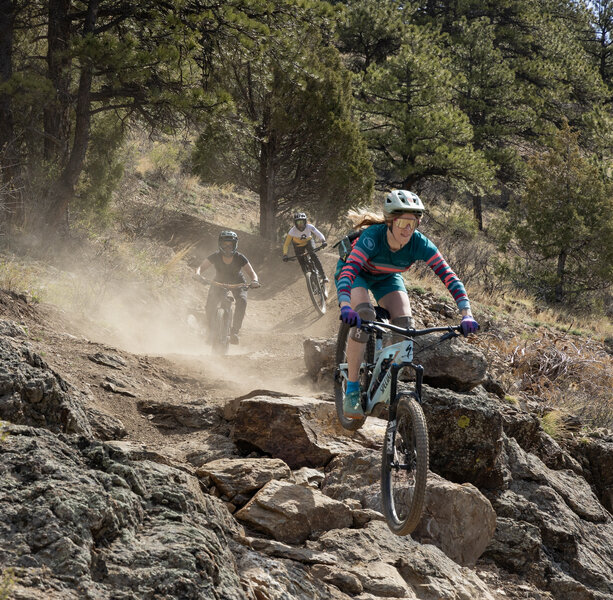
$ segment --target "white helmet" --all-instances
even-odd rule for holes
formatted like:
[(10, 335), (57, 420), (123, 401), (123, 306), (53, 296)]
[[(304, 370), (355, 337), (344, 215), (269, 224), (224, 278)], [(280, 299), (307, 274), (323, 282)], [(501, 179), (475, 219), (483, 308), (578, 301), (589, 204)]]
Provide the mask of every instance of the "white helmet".
[(394, 190), (389, 193), (384, 202), (383, 210), (386, 215), (389, 215), (406, 212), (415, 214), (420, 217), (422, 216), (425, 209), (421, 200), (415, 193), (405, 190)]

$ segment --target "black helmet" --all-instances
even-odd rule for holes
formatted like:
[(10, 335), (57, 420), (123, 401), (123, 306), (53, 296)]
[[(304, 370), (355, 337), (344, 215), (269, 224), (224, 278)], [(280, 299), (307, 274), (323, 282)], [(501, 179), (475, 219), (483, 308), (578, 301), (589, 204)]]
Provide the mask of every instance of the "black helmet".
[[(226, 230), (221, 232), (218, 239), (219, 249), (222, 254), (226, 256), (230, 256), (236, 253), (237, 248), (238, 244), (238, 236), (234, 231)], [(232, 250), (223, 249), (222, 244), (223, 242), (227, 242), (229, 241), (233, 243)]]
[(305, 231), (303, 230), (306, 228), (307, 222), (307, 217), (305, 213), (303, 212), (298, 212), (294, 214), (294, 222), (295, 226), (301, 231)]

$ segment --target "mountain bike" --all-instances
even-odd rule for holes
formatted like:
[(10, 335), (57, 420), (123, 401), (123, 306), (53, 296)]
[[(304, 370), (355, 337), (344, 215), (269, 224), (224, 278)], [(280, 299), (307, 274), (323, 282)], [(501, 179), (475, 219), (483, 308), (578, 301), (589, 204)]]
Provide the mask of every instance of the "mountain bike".
[[(326, 302), (328, 297), (328, 293), (324, 279), (324, 273), (320, 273), (313, 260), (309, 252), (304, 253), (304, 273), (310, 298), (318, 312), (323, 315), (326, 311)], [(287, 260), (298, 260), (298, 256), (287, 257)], [(318, 253), (324, 246), (319, 246), (313, 250)]]
[(234, 310), (234, 305), (235, 299), (231, 291), (233, 289), (242, 289), (246, 290), (252, 287), (248, 284), (244, 283), (233, 284), (223, 283), (207, 279), (199, 275), (200, 276), (196, 276), (201, 283), (215, 286), (223, 288), (225, 291), (219, 302), (212, 319), (208, 326), (209, 333), (208, 338), (213, 350), (218, 352), (223, 355), (227, 354), (229, 347)]
[[(346, 386), (348, 367), (346, 357), (346, 348), (350, 327), (343, 323), (340, 328), (337, 340), (335, 384), (335, 403), (339, 421), (346, 430), (357, 430), (363, 425), (367, 416), (379, 416), (387, 408), (388, 418), (382, 453), (381, 478), (382, 503), (384, 515), (391, 531), (398, 535), (407, 535), (415, 529), (421, 518), (424, 503), (429, 463), (429, 448), (427, 424), (421, 405), (422, 401), (421, 391), (424, 371), (423, 366), (413, 363), (413, 338), (436, 332), (446, 332), (438, 341), (459, 336), (460, 326), (437, 327), (418, 330), (396, 326), (388, 323), (389, 313), (380, 307), (376, 307), (376, 321), (362, 321), (361, 329), (371, 334), (366, 345), (364, 361), (360, 368), (361, 399), (365, 417), (357, 419), (348, 419), (343, 412), (343, 398)], [(406, 366), (414, 371), (415, 383), (412, 392), (397, 392), (398, 373)], [(407, 339), (390, 345), (383, 347), (383, 337), (388, 332), (399, 334)]]

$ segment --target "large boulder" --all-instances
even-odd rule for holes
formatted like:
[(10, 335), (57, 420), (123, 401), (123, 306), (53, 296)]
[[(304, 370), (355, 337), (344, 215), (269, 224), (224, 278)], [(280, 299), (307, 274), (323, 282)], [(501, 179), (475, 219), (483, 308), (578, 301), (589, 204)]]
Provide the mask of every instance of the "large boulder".
[(613, 597), (613, 518), (601, 505), (585, 480), (572, 471), (551, 470), (537, 457), (524, 451), (514, 439), (505, 438), (505, 452), (512, 478), (507, 489), (494, 492), (489, 498), (497, 514), (499, 524), (492, 543), (484, 553), (509, 569), (521, 572), (544, 588), (550, 590), (556, 598), (574, 599), (591, 598), (603, 599)]
[(613, 435), (608, 435), (601, 437), (581, 437), (571, 443), (573, 449), (577, 456), (581, 456), (586, 467), (585, 472), (589, 482), (593, 485), (597, 492), (599, 498), (603, 505), (609, 512), (613, 514)]
[(113, 445), (55, 435), (44, 429), (7, 425), (0, 450), (0, 564), (16, 572), (21, 598), (99, 599), (148, 597), (181, 600), (188, 598), (226, 598), (230, 600), (246, 600), (230, 545), (233, 538), (243, 533), (219, 499), (202, 494), (197, 479), (173, 467), (146, 460), (130, 460), (143, 451), (117, 443)]
[(441, 387), (463, 392), (473, 389), (485, 380), (488, 366), (487, 360), (480, 350), (459, 337), (439, 343), (442, 334), (438, 333), (416, 338), (414, 342), (414, 363), (424, 366), (424, 381), (432, 387)]
[(196, 473), (201, 478), (209, 479), (224, 497), (235, 504), (245, 504), (251, 497), (256, 492), (269, 482), (273, 480), (290, 480), (293, 474), (285, 462), (279, 459), (270, 459), (266, 458), (252, 459), (234, 458), (236, 459), (220, 459), (205, 464), (198, 469)]
[(87, 417), (82, 394), (73, 388), (61, 377), (50, 369), (46, 362), (25, 343), (11, 340), (5, 337), (0, 337), (0, 418), (15, 424), (43, 427), (58, 433), (72, 433), (95, 437)]
[(346, 504), (332, 499), (316, 490), (284, 481), (275, 480), (270, 482), (259, 491), (246, 506), (235, 514), (237, 519), (277, 540), (293, 544), (299, 544), (323, 531), (349, 527), (354, 523), (351, 510)]
[(423, 408), (428, 424), (430, 444), (430, 466), (432, 470), (446, 479), (459, 483), (471, 483), (477, 487), (496, 488), (504, 486), (509, 477), (502, 452), (503, 446), (503, 424), (497, 401), (493, 400), (484, 392), (480, 394), (459, 394), (451, 391), (424, 386), (422, 394), (423, 398)]
[(237, 410), (232, 435), (237, 446), (245, 452), (255, 450), (283, 460), (292, 469), (304, 467), (323, 467), (337, 454), (357, 449), (363, 445), (380, 447), (384, 433), (384, 423), (377, 419), (371, 419), (363, 429), (348, 437), (338, 422), (334, 404), (320, 399), (300, 397), (279, 397), (257, 396), (242, 400)]
[(428, 479), (423, 517), (411, 536), (422, 543), (431, 543), (438, 547), (457, 563), (466, 566), (473, 566), (491, 541), (496, 527), (496, 514), (489, 501), (477, 488), (470, 484), (459, 485), (445, 480), (430, 472)]
[(387, 579), (392, 584), (386, 588), (387, 592), (404, 588), (405, 594), (386, 597), (417, 598), (434, 598), (442, 600), (456, 600), (460, 598), (475, 600), (494, 600), (494, 596), (484, 582), (471, 570), (458, 565), (437, 548), (431, 545), (422, 545), (408, 536), (404, 537), (394, 535), (382, 521), (372, 521), (362, 529), (335, 530), (324, 533), (315, 541), (307, 541), (307, 547), (336, 555), (343, 570), (356, 576), (364, 589), (376, 596), (382, 596), (383, 590), (380, 586)]

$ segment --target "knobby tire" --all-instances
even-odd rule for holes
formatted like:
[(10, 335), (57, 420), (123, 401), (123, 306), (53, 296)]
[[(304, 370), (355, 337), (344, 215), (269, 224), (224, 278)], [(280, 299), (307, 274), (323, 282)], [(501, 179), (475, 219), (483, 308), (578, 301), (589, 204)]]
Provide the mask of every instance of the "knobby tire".
[(381, 484), (383, 509), (386, 520), (393, 533), (401, 536), (410, 534), (417, 527), (422, 515), (425, 498), (429, 460), (428, 435), (425, 417), (415, 393), (401, 395), (398, 401), (395, 420), (388, 422), (382, 456)]
[(214, 344), (219, 353), (223, 355), (227, 354), (229, 346), (229, 342), (232, 314), (231, 310), (229, 310), (219, 307), (216, 314), (216, 329), (214, 341)]
[(309, 295), (315, 307), (320, 314), (325, 314), (326, 310), (326, 300), (318, 271), (310, 271), (305, 274)]

